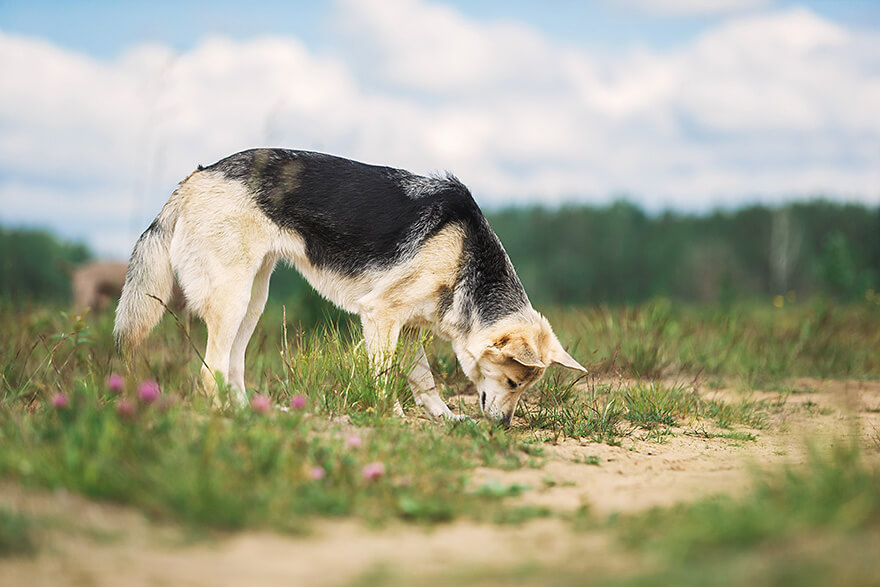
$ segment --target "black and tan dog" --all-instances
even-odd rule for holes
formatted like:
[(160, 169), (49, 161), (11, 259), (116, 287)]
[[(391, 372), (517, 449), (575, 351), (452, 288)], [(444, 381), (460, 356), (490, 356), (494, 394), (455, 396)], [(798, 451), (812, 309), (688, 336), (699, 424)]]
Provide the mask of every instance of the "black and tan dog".
[[(130, 352), (159, 320), (165, 308), (150, 296), (168, 300), (176, 274), (191, 310), (206, 320), (208, 341), (202, 376), (207, 391), (216, 396), (216, 372), (232, 385), (238, 402), (246, 401), (244, 381), (245, 350), (267, 299), (269, 280), (277, 260), (293, 264), (319, 293), (346, 311), (359, 314), (370, 360), (380, 370), (394, 351), (401, 328), (408, 324), (430, 327), (440, 337), (450, 340), (464, 372), (477, 386), (484, 416), (509, 424), (521, 393), (539, 379), (548, 365), (559, 364), (572, 369), (585, 370), (563, 348), (545, 318), (532, 307), (504, 249), (466, 187), (454, 177), (421, 177), (403, 170), (369, 165), (320, 153), (275, 149), (243, 151), (192, 173), (180, 185), (135, 246), (116, 317), (115, 336), (121, 351)], [(422, 348), (409, 378), (417, 403), (433, 418), (457, 418), (438, 395)]]

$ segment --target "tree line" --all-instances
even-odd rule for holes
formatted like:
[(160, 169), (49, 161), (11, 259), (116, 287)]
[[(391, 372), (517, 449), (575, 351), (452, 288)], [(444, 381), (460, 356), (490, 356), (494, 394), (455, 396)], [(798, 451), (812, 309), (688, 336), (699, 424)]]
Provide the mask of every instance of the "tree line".
[(753, 206), (729, 212), (717, 211), (707, 215), (691, 215), (668, 212), (652, 217), (633, 205), (622, 201), (603, 207), (568, 206), (553, 211), (539, 208), (501, 210), (490, 219), (534, 301), (565, 304), (638, 302), (660, 296), (689, 301), (710, 301), (795, 293), (804, 296), (824, 294), (848, 301), (865, 295), (866, 290), (877, 290), (880, 278), (880, 208), (816, 201), (777, 207)]
[[(571, 205), (553, 209), (534, 207), (501, 209), (487, 214), (535, 305), (554, 304), (635, 303), (658, 297), (692, 301), (731, 301), (737, 299), (791, 294), (805, 297), (821, 293), (848, 302), (880, 289), (880, 207), (815, 201), (776, 207), (756, 206), (701, 215), (667, 212), (652, 216), (631, 203), (620, 201), (602, 207)], [(85, 245), (65, 242), (45, 231), (0, 229), (0, 299), (22, 302), (69, 301), (71, 268), (92, 258)], [(280, 266), (272, 280), (272, 299), (294, 303), (316, 313), (326, 308), (294, 270)]]

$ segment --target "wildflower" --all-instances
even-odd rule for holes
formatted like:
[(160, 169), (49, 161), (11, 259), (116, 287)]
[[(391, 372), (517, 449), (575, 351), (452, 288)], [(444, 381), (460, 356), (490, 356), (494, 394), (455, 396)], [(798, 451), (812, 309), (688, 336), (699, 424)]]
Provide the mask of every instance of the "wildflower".
[(780, 295), (776, 295), (773, 300), (773, 303), (774, 307), (778, 308), (782, 308), (784, 306), (785, 300), (784, 296)]
[(153, 380), (146, 380), (139, 385), (138, 392), (138, 397), (143, 403), (151, 404), (160, 396), (160, 389), (158, 383)]
[(118, 392), (122, 390), (124, 385), (124, 378), (119, 374), (114, 373), (108, 376), (106, 383), (107, 388), (111, 391)]
[(270, 411), (272, 406), (270, 398), (264, 394), (258, 394), (253, 396), (250, 403), (253, 411), (258, 413), (265, 414)]
[(364, 466), (362, 474), (364, 479), (368, 481), (372, 481), (377, 479), (383, 476), (385, 472), (385, 468), (383, 463), (379, 462), (374, 462), (368, 464)]
[(326, 473), (324, 469), (319, 466), (315, 466), (310, 470), (309, 475), (312, 480), (321, 480), (325, 477)]
[(291, 409), (296, 410), (301, 410), (305, 407), (306, 403), (306, 398), (302, 395), (296, 395), (290, 398), (290, 405)]
[(134, 416), (136, 410), (135, 405), (132, 401), (126, 398), (120, 398), (116, 403), (116, 411), (117, 415), (123, 418), (129, 418)]
[(51, 402), (53, 407), (58, 410), (65, 409), (69, 406), (69, 399), (67, 395), (63, 393), (57, 393), (52, 397)]
[(357, 435), (353, 434), (348, 437), (345, 442), (346, 446), (350, 448), (359, 448), (362, 444), (362, 439)]

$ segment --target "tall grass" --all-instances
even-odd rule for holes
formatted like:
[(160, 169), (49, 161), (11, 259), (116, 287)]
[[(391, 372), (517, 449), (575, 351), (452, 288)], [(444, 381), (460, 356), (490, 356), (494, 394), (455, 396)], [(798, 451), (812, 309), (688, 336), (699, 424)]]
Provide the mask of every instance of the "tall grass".
[(770, 301), (706, 306), (682, 305), (660, 300), (632, 308), (599, 306), (585, 309), (558, 309), (546, 313), (564, 340), (576, 345), (580, 355), (593, 357), (589, 365), (593, 373), (610, 374), (618, 373), (649, 379), (677, 374), (702, 374), (738, 378), (757, 385), (788, 377), (855, 378), (880, 379), (880, 304), (870, 301), (840, 306), (816, 298), (808, 302), (775, 307)]

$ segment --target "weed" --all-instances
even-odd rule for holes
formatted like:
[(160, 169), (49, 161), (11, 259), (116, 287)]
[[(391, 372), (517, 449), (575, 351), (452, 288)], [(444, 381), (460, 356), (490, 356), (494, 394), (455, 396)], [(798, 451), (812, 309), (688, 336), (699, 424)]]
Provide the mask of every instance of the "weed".
[(731, 440), (747, 442), (751, 442), (756, 441), (757, 437), (753, 434), (748, 432), (740, 431), (727, 431), (717, 434), (717, 437), (720, 438)]
[(766, 402), (754, 400), (746, 397), (734, 402), (723, 402), (715, 400), (709, 400), (705, 402), (703, 412), (704, 416), (715, 421), (719, 427), (728, 429), (735, 425), (742, 425), (760, 429), (765, 427), (767, 423), (767, 406)]
[(625, 418), (640, 427), (648, 430), (660, 427), (675, 426), (680, 418), (696, 415), (699, 411), (700, 400), (695, 392), (679, 385), (669, 386), (657, 383), (646, 384), (638, 383), (633, 387), (625, 390), (623, 394), (626, 411)]
[(561, 384), (558, 376), (551, 375), (539, 384), (537, 390), (529, 400), (521, 403), (519, 414), (523, 417), (528, 427), (535, 429), (545, 429), (564, 436), (589, 438), (595, 441), (615, 443), (624, 432), (621, 427), (624, 411), (620, 397), (614, 397), (609, 387), (602, 385), (591, 385), (585, 394), (580, 392), (572, 382)]

